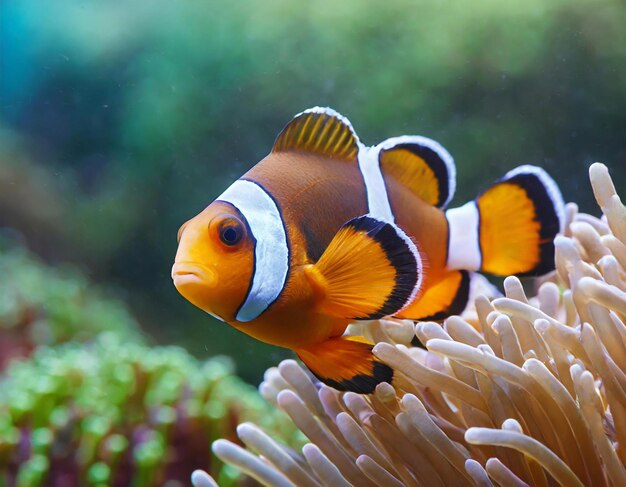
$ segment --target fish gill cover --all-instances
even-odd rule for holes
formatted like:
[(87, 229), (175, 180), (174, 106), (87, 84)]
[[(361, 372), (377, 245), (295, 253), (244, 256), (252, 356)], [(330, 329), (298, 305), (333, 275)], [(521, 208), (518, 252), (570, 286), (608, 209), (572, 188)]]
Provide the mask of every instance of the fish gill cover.
[[(267, 401), (286, 412), (310, 441), (299, 452), (281, 444), (260, 426), (246, 421), (236, 429), (244, 448), (226, 438), (213, 442), (213, 451), (223, 462), (237, 467), (264, 485), (278, 486), (475, 485), (593, 486), (626, 485), (626, 227), (626, 213), (605, 166), (596, 163), (589, 170), (594, 193), (604, 215), (600, 219), (577, 211), (577, 205), (568, 203), (565, 233), (555, 239), (557, 271), (540, 285), (535, 296), (528, 297), (518, 278), (508, 277), (504, 284), (506, 296), (491, 301), (483, 296), (476, 297), (474, 313), (448, 318), (443, 327), (437, 323), (383, 320), (360, 325), (355, 334), (363, 333), (377, 343), (373, 353), (395, 370), (395, 387), (383, 382), (371, 396), (339, 392), (318, 383), (295, 361), (287, 360), (266, 372), (260, 391)], [(216, 485), (207, 472), (195, 471), (191, 479), (196, 487)], [(413, 335), (426, 345), (426, 350), (410, 346)]]

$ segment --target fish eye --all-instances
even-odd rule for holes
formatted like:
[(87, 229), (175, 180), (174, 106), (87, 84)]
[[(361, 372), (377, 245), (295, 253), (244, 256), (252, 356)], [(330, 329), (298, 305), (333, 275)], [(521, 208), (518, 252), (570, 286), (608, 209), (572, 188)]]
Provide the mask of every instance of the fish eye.
[(218, 234), (221, 242), (226, 245), (231, 247), (237, 245), (242, 239), (244, 235), (244, 230), (243, 223), (238, 219), (234, 217), (226, 217), (219, 225)]

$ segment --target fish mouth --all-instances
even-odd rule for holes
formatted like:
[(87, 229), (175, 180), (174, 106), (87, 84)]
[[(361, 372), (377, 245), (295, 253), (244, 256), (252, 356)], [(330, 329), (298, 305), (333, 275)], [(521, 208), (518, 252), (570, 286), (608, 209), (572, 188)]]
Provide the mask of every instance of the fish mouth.
[(171, 274), (174, 284), (178, 288), (190, 284), (201, 285), (207, 287), (212, 287), (216, 280), (215, 272), (203, 265), (195, 263), (185, 262), (180, 262), (173, 265)]

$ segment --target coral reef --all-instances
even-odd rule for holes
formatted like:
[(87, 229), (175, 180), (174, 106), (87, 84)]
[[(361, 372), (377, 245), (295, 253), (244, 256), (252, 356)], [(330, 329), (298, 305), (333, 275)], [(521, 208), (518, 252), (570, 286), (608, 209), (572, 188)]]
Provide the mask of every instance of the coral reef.
[[(604, 215), (601, 219), (578, 213), (575, 205), (568, 204), (565, 233), (555, 239), (557, 272), (542, 281), (535, 297), (528, 298), (519, 280), (510, 276), (504, 282), (505, 296), (491, 301), (480, 295), (475, 301), (475, 311), (464, 317), (450, 317), (444, 324), (385, 321), (369, 323), (362, 329), (378, 342), (373, 352), (396, 371), (393, 385), (381, 384), (371, 396), (339, 392), (318, 383), (294, 361), (288, 360), (267, 371), (259, 391), (270, 403), (285, 411), (310, 441), (298, 452), (282, 445), (261, 427), (245, 422), (236, 429), (246, 449), (225, 438), (212, 444), (216, 456), (266, 485), (279, 486), (419, 486), (470, 485), (539, 486), (626, 485), (626, 215), (626, 209), (621, 203), (605, 166), (596, 163), (589, 169), (593, 190)], [(197, 487), (215, 485), (207, 473), (196, 471), (191, 479)], [(426, 345), (426, 350), (409, 346), (414, 334)]]
[(38, 347), (29, 359), (14, 359), (0, 378), (0, 486), (32, 487), (119, 486), (188, 485), (189, 472), (210, 462), (210, 472), (224, 485), (239, 485), (240, 473), (211, 457), (210, 445), (212, 440), (223, 437), (236, 441), (235, 428), (240, 421), (255, 421), (287, 444), (298, 444), (299, 434), (283, 413), (268, 406), (253, 388), (234, 376), (229, 360), (216, 358), (202, 363), (178, 347), (151, 347), (129, 342), (112, 334), (104, 334), (87, 344), (70, 343), (54, 347)]
[(106, 296), (87, 281), (76, 269), (47, 267), (21, 247), (0, 237), (0, 324), (0, 371), (14, 357), (28, 356), (37, 346), (58, 344), (70, 341), (88, 341), (104, 331), (113, 332), (125, 341), (139, 342), (143, 338), (135, 320), (121, 303)]

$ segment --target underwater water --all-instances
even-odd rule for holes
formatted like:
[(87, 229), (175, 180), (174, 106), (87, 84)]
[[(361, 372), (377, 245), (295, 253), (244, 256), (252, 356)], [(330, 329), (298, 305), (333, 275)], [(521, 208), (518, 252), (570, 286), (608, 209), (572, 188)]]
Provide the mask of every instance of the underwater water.
[[(144, 1), (97, 2), (18, 0), (0, 3), (0, 486), (189, 485), (193, 470), (206, 470), (221, 485), (319, 485), (332, 478), (336, 485), (416, 485), (427, 479), (444, 484), (505, 483), (515, 477), (534, 485), (616, 485), (623, 483), (625, 457), (618, 445), (624, 428), (623, 291), (625, 241), (618, 208), (605, 177), (596, 180), (596, 198), (589, 184), (588, 167), (597, 160), (607, 165), (618, 195), (626, 189), (626, 32), (626, 9), (620, 0), (532, 0), (520, 4), (481, 0), (468, 7), (467, 2), (388, 1), (295, 3), (284, 0), (226, 2)], [(440, 142), (454, 158), (458, 177), (454, 208), (474, 197), (496, 178), (522, 163), (540, 165), (556, 180), (570, 209), (569, 241), (557, 248), (557, 275), (548, 282), (522, 281), (533, 311), (505, 300), (477, 320), (449, 321), (445, 328), (383, 321), (349, 331), (398, 346), (397, 356), (381, 343), (380, 358), (402, 378), (392, 389), (382, 387), (369, 399), (320, 387), (295, 363), (292, 351), (262, 343), (224, 324), (186, 301), (175, 289), (171, 276), (179, 226), (202, 210), (271, 150), (276, 136), (294, 114), (313, 106), (331, 106), (350, 119), (363, 143), (370, 145), (401, 134), (420, 134)], [(554, 407), (513, 412), (542, 376), (563, 401), (557, 406), (583, 420), (564, 426)], [(413, 452), (412, 433), (432, 442), (437, 453), (422, 452), (434, 467), (423, 467), (386, 443), (390, 437)], [(527, 303), (517, 283), (507, 280), (506, 299)], [(430, 352), (409, 346), (416, 332), (422, 343), (433, 338)], [(518, 368), (499, 378), (495, 357)], [(555, 442), (562, 434), (581, 445), (575, 451)], [(504, 421), (515, 438), (474, 428), (500, 429)], [(196, 485), (210, 485), (210, 478), (197, 473)], [(605, 369), (597, 363), (605, 356), (612, 357)], [(560, 429), (543, 431), (548, 419)], [(448, 338), (462, 346), (445, 348)]]

